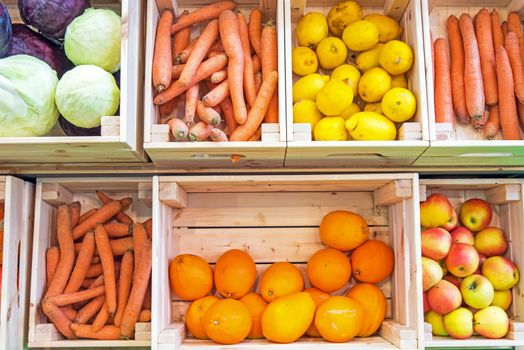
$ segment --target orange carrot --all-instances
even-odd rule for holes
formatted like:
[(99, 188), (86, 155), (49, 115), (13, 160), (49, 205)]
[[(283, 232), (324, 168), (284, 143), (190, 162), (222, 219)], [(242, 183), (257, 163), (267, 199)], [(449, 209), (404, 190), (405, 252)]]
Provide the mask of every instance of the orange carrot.
[(245, 17), (243, 13), (237, 12), (237, 17), (239, 25), (239, 32), (242, 46), (244, 54), (244, 73), (243, 80), (245, 97), (249, 107), (252, 107), (256, 98), (256, 93), (254, 77), (254, 72), (252, 59), (250, 51), (250, 45), (248, 28), (248, 24)]
[(152, 262), (152, 246), (151, 241), (147, 240), (143, 244), (141, 256), (139, 258), (139, 263), (133, 277), (133, 281), (131, 290), (121, 323), (121, 334), (123, 338), (130, 338), (134, 331), (135, 325), (139, 317), (140, 312), (142, 308), (144, 298), (146, 293), (151, 272)]
[(186, 65), (183, 63), (179, 64), (176, 64), (172, 66), (172, 79), (175, 80), (179, 79), (180, 77), (180, 76), (185, 68)]
[(210, 134), (210, 138), (215, 142), (227, 142), (228, 140), (227, 136), (222, 130), (215, 128), (211, 130)]
[(227, 128), (227, 135), (231, 135), (238, 125), (234, 116), (231, 98), (229, 96), (222, 101), (220, 105), (222, 109)]
[(94, 214), (97, 210), (96, 208), (93, 208), (89, 210), (88, 211), (81, 215), (78, 222), (81, 223), (85, 221), (88, 218)]
[(504, 46), (504, 33), (503, 33), (500, 21), (500, 17), (498, 11), (494, 8), (491, 14), (491, 24), (492, 28), (493, 42), (494, 49), (495, 51), (497, 47)]
[[(277, 36), (276, 29), (273, 22), (269, 22), (262, 31), (261, 42), (261, 52), (262, 74), (263, 80), (265, 80), (270, 72), (278, 70), (277, 57), (278, 53)], [(276, 89), (275, 91), (265, 116), (264, 121), (266, 123), (278, 123), (278, 97)]]
[(174, 23), (171, 28), (171, 32), (174, 33), (193, 24), (213, 19), (218, 18), (221, 12), (234, 9), (236, 5), (233, 1), (220, 1), (212, 4), (200, 7), (199, 9), (190, 13), (183, 17), (179, 18), (177, 22)]
[(257, 56), (261, 58), (261, 37), (262, 19), (263, 15), (261, 10), (255, 7), (251, 12), (249, 18), (249, 36), (250, 42)]
[[(105, 294), (101, 294), (89, 302), (79, 310), (75, 319), (75, 322), (81, 324), (86, 324), (100, 309), (105, 302)], [(96, 287), (99, 288), (101, 287)]]
[(60, 251), (58, 247), (54, 246), (47, 249), (46, 254), (46, 288), (48, 288), (55, 274), (56, 269), (60, 259)]
[(171, 118), (167, 123), (169, 126), (170, 131), (173, 136), (175, 141), (177, 142), (186, 141), (188, 136), (188, 131), (189, 133), (188, 127), (186, 123), (180, 119), (176, 118)]
[(215, 20), (210, 21), (201, 34), (195, 45), (195, 47), (188, 59), (178, 81), (184, 87), (189, 88), (196, 72), (199, 66), (204, 59), (207, 53), (208, 49), (212, 46), (216, 39), (218, 35), (218, 22), (219, 21)]
[[(221, 120), (220, 114), (215, 110), (213, 108), (204, 106), (204, 105), (201, 101), (197, 101), (197, 114), (201, 121), (202, 121), (210, 126), (215, 126), (219, 124), (220, 124)], [(190, 130), (190, 135), (193, 131)], [(193, 141), (191, 138), (190, 136), (190, 140)]]
[(104, 223), (111, 218), (120, 212), (122, 205), (119, 201), (113, 201), (106, 204), (90, 217), (83, 222), (76, 226), (73, 230), (73, 237), (75, 240), (82, 237), (84, 235), (89, 231), (94, 229), (95, 225), (100, 223)]
[(91, 289), (104, 285), (104, 278), (103, 274), (99, 276), (88, 286), (88, 289)]
[(174, 64), (180, 65), (184, 66), (182, 65), (187, 62), (188, 59), (192, 52), (195, 48), (196, 43), (198, 39), (198, 37), (192, 39), (189, 43), (174, 59)]
[(496, 52), (497, 71), (499, 98), (499, 111), (503, 140), (520, 140), (520, 132), (516, 108), (517, 108), (515, 100), (513, 76), (509, 59), (505, 49), (503, 47), (499, 47)]
[(259, 127), (254, 134), (250, 137), (248, 141), (260, 141), (261, 137), (261, 128)]
[[(230, 95), (230, 89), (228, 79), (226, 79), (219, 84), (215, 87), (209, 92), (203, 96), (202, 101), (203, 106), (208, 107), (214, 107), (220, 104), (224, 99)], [(219, 123), (213, 123), (213, 125), (217, 125)]]
[(60, 308), (60, 309), (69, 320), (74, 321), (75, 317), (76, 319), (77, 312), (74, 308), (69, 305), (70, 306), (65, 306)]
[(125, 254), (125, 252), (129, 251), (133, 251), (133, 238), (131, 237), (126, 237), (124, 238), (111, 240), (110, 243), (111, 249), (114, 256), (121, 256)]
[(151, 310), (147, 309), (142, 309), (139, 315), (138, 322), (150, 322), (151, 320)]
[(95, 278), (103, 274), (103, 270), (102, 265), (101, 263), (97, 263), (89, 266), (88, 270), (86, 272), (86, 278)]
[(435, 123), (455, 123), (455, 118), (451, 93), (451, 87), (452, 89), (450, 74), (450, 68), (448, 58), (448, 46), (446, 40), (439, 37), (434, 43), (434, 55), (435, 63), (434, 61), (435, 70), (434, 93), (435, 115)]
[(223, 69), (225, 70), (221, 70), (212, 74), (210, 78), (211, 83), (216, 84), (217, 84), (223, 81), (227, 78), (227, 70)]
[(224, 53), (224, 49), (220, 39), (219, 37), (216, 42), (209, 48), (208, 52), (208, 56), (213, 52), (217, 53), (216, 54), (220, 53)]
[(213, 126), (209, 125), (204, 122), (197, 122), (189, 131), (189, 139), (191, 142), (200, 141), (205, 141), (209, 138), (210, 132), (213, 128)]
[(129, 295), (133, 278), (134, 264), (134, 255), (130, 252), (126, 252), (122, 259), (121, 270), (118, 285), (118, 295), (117, 302), (118, 300), (117, 310), (114, 317), (114, 323), (116, 326), (120, 326), (122, 319), (123, 314)]
[(523, 66), (524, 64), (524, 36), (522, 24), (520, 19), (520, 15), (516, 12), (511, 12), (508, 16), (507, 21), (508, 31), (514, 32), (517, 36), (520, 49), (520, 55), (523, 61)]
[(106, 299), (108, 311), (112, 317), (116, 311), (117, 302), (116, 299), (116, 284), (115, 273), (114, 258), (108, 235), (104, 228), (101, 224), (97, 224), (95, 228), (95, 236), (96, 244), (102, 263), (105, 285)]
[[(190, 27), (188, 27), (183, 29), (176, 32), (173, 37), (172, 55), (173, 61), (174, 61), (177, 56), (187, 47), (190, 41), (191, 30)], [(186, 10), (182, 14), (181, 13), (179, 18), (184, 16), (188, 14), (190, 12)]]
[(147, 235), (149, 239), (152, 239), (152, 220), (153, 219), (149, 218), (143, 224), (146, 230)]
[(119, 223), (108, 223), (110, 224), (105, 224), (103, 225), (109, 237), (114, 238), (118, 238), (128, 236), (132, 234), (132, 229), (131, 231), (132, 226), (130, 225)]
[(459, 20), (459, 25), (461, 30), (465, 55), (465, 71), (464, 75), (466, 102), (468, 112), (471, 118), (480, 118), (483, 116), (485, 105), (485, 98), (483, 89), (483, 83), (478, 45), (473, 26), (471, 17), (467, 14), (462, 14)]
[(109, 318), (109, 315), (106, 302), (102, 305), (102, 306), (98, 314), (93, 322), (92, 328), (93, 332), (97, 332), (101, 330), (105, 325)]
[(101, 328), (97, 331), (90, 325), (74, 323), (70, 325), (71, 329), (77, 337), (82, 338), (100, 340), (120, 340), (120, 329), (113, 325), (106, 325)]
[(247, 120), (245, 124), (239, 126), (230, 137), (230, 141), (247, 141), (256, 131), (263, 121), (265, 113), (266, 113), (278, 81), (278, 73), (274, 71), (264, 80), (261, 88), (254, 105), (250, 111)]
[(69, 205), (71, 212), (71, 223), (72, 227), (74, 227), (78, 224), (80, 216), (81, 208), (81, 204), (78, 202), (73, 202), (69, 204)]
[(240, 37), (238, 20), (234, 13), (230, 10), (226, 10), (221, 13), (219, 17), (219, 24), (220, 36), (226, 53), (229, 59), (228, 70), (228, 77), (230, 92), (235, 118), (238, 124), (242, 124), (246, 122), (247, 116), (247, 110), (244, 98), (243, 84), (244, 64), (244, 55)]
[[(116, 214), (116, 218), (118, 222), (125, 224), (131, 225), (134, 223), (132, 219), (126, 214), (123, 212), (126, 210), (130, 207), (133, 201), (131, 197), (127, 197), (119, 200), (122, 206), (120, 212)], [(96, 191), (96, 193), (98, 197), (103, 204), (107, 204), (113, 200), (113, 199), (108, 196), (104, 193), (100, 191)]]
[(79, 290), (89, 268), (94, 253), (95, 245), (94, 235), (92, 232), (88, 232), (84, 237), (81, 246), (76, 263), (70, 277), (67, 285), (64, 290), (64, 294), (77, 292)]
[(261, 72), (257, 72), (254, 77), (255, 81), (255, 88), (258, 96), (258, 94), (262, 85), (262, 74)]
[[(202, 63), (197, 70), (190, 85), (193, 85), (209, 77), (213, 73), (222, 69), (227, 65), (227, 55), (223, 54), (210, 58)], [(156, 95), (153, 102), (158, 105), (159, 104), (163, 104), (179, 95), (184, 92), (187, 88), (183, 86), (177, 81), (170, 85), (170, 87), (160, 94)]]
[(510, 62), (513, 75), (514, 84), (515, 90), (515, 94), (520, 103), (524, 103), (524, 71), (523, 62), (521, 58), (520, 53), (519, 45), (517, 35), (513, 32), (509, 32), (505, 39), (505, 48)]
[(67, 294), (62, 294), (54, 296), (48, 297), (45, 300), (53, 304), (57, 306), (63, 306), (92, 299), (96, 297), (104, 294), (105, 287), (103, 286), (98, 287), (81, 291)]
[(477, 18), (475, 26), (479, 52), (481, 66), (482, 78), (485, 96), (485, 104), (490, 105), (497, 104), (498, 100), (497, 84), (495, 58), (492, 36), (491, 19), (490, 15), (487, 9), (483, 8), (477, 15)]
[[(133, 227), (133, 239), (134, 253), (137, 258), (141, 256), (142, 252), (141, 250), (143, 246), (143, 244), (147, 239), (147, 234), (143, 225), (141, 224), (135, 224)], [(139, 262), (138, 259), (135, 259), (134, 264), (135, 269), (136, 269)]]
[(81, 287), (85, 289), (88, 289), (89, 287), (95, 280), (94, 278), (85, 278), (82, 282), (82, 283)]
[(172, 24), (173, 16), (169, 10), (165, 10), (161, 15), (158, 23), (155, 41), (152, 74), (153, 85), (158, 92), (165, 90), (171, 82), (172, 76), (171, 66), (172, 62), (171, 51), (171, 41), (170, 28)]
[(58, 331), (68, 339), (77, 339), (76, 335), (72, 331), (70, 327), (71, 326), (71, 322), (61, 310), (55, 305), (44, 300), (42, 304), (42, 309), (44, 313), (51, 321), (54, 324)]
[(191, 87), (187, 90), (186, 95), (185, 112), (185, 116), (184, 120), (187, 127), (191, 127), (195, 122), (195, 117), (198, 97), (199, 95), (199, 83), (196, 83)]
[(485, 125), (488, 121), (489, 117), (489, 114), (488, 110), (489, 106), (486, 106), (486, 107), (481, 117), (477, 118), (473, 118), (471, 121), (471, 124), (476, 131), (482, 132)]
[(252, 58), (253, 66), (253, 70), (256, 75), (257, 72), (261, 72), (261, 64), (260, 59), (257, 55), (253, 55)]
[(62, 293), (66, 285), (74, 265), (75, 258), (73, 237), (71, 229), (71, 212), (68, 205), (60, 205), (57, 214), (57, 238), (60, 251), (60, 258), (53, 278), (45, 295), (47, 297), (58, 295)]
[(151, 297), (151, 277), (148, 282), (148, 286), (146, 292), (146, 296), (145, 294), (143, 303), (142, 307), (142, 310), (146, 309), (149, 310), (151, 309), (152, 302)]
[(492, 139), (496, 137), (500, 130), (500, 120), (499, 109), (498, 105), (494, 105), (489, 107), (489, 119), (485, 125), (484, 126), (483, 131), (483, 135), (488, 139)]

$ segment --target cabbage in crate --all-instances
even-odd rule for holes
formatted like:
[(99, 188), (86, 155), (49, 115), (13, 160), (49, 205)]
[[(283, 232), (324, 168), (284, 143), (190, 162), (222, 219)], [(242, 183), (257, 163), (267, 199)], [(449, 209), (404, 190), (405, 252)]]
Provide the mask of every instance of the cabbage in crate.
[(113, 75), (94, 65), (81, 65), (65, 73), (58, 83), (56, 90), (56, 104), (61, 115), (75, 126), (83, 128), (93, 128), (101, 125), (101, 116), (113, 116), (118, 109), (120, 97), (120, 92)]
[(80, 16), (73, 20), (66, 30), (64, 45), (66, 56), (76, 65), (95, 65), (100, 67), (111, 73), (118, 71), (120, 67), (121, 41), (121, 17), (112, 11), (107, 9), (99, 9), (89, 8)]
[(58, 111), (55, 104), (55, 92), (58, 81), (56, 73), (48, 64), (34, 57), (26, 55), (16, 55), (6, 58), (0, 59), (0, 137), (42, 136), (48, 133), (56, 123), (58, 118)]

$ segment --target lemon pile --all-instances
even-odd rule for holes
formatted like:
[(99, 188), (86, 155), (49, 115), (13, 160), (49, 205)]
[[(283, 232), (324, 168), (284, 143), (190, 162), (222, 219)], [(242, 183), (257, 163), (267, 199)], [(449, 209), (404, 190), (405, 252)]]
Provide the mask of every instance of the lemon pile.
[(406, 75), (413, 63), (413, 53), (409, 45), (399, 40), (402, 30), (398, 23), (391, 18), (380, 14), (369, 14), (363, 17), (361, 8), (356, 1), (344, 1), (334, 6), (329, 12), (327, 18), (320, 12), (310, 12), (301, 18), (296, 27), (296, 38), (299, 46), (292, 49), (292, 72), (301, 77), (293, 84), (293, 123), (311, 123), (314, 140), (321, 141), (366, 140), (395, 140), (397, 132), (395, 123), (404, 122), (412, 118), (416, 111), (416, 98), (408, 89)]

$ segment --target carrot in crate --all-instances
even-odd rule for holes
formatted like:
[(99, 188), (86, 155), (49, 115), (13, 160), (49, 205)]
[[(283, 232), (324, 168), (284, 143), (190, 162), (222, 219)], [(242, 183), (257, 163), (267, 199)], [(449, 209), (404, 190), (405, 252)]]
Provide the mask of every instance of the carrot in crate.
[(500, 21), (500, 16), (497, 10), (495, 9), (494, 8), (491, 14), (491, 22), (493, 41), (494, 50), (501, 46), (504, 46), (504, 33), (503, 33)]
[(260, 141), (261, 139), (261, 127), (259, 127), (255, 132), (249, 139), (248, 141), (252, 142), (253, 141)]
[(139, 315), (138, 322), (150, 322), (151, 320), (151, 310), (147, 309), (142, 309)]
[(95, 228), (95, 236), (96, 244), (102, 263), (105, 285), (106, 300), (108, 311), (110, 316), (113, 316), (116, 311), (117, 304), (116, 299), (116, 284), (115, 273), (114, 258), (109, 239), (107, 233), (101, 224), (97, 224)]
[(509, 32), (505, 39), (505, 47), (511, 66), (514, 83), (515, 94), (520, 103), (524, 103), (524, 71), (523, 62), (521, 58), (518, 39), (517, 35), (513, 32)]
[(127, 224), (118, 223), (112, 222), (114, 223), (109, 223), (103, 225), (109, 236), (109, 237), (114, 238), (118, 238), (128, 236), (132, 234), (132, 229), (131, 231), (132, 226)]
[(211, 130), (210, 134), (210, 138), (215, 142), (227, 142), (228, 140), (227, 136), (224, 131), (223, 131), (219, 129), (215, 128)]
[[(201, 101), (198, 101), (197, 104), (197, 111), (196, 109), (197, 114), (201, 121), (212, 127), (217, 125), (220, 124), (221, 120), (220, 114), (214, 109), (210, 107), (206, 107)], [(190, 138), (191, 140), (191, 135), (193, 127), (190, 131)]]
[[(77, 315), (74, 321), (80, 324), (86, 324), (93, 316), (97, 314), (104, 303), (106, 298), (104, 293), (93, 299), (79, 310)], [(99, 288), (101, 287), (96, 287)]]
[(452, 99), (453, 107), (458, 122), (462, 124), (470, 124), (470, 118), (467, 111), (465, 94), (464, 73), (464, 48), (458, 20), (455, 16), (451, 15), (447, 21), (447, 28), (450, 50), (450, 74), (453, 78), (451, 82)]
[(90, 266), (90, 263), (94, 254), (95, 244), (94, 234), (92, 232), (88, 232), (84, 237), (83, 241), (82, 241), (79, 253), (77, 257), (75, 265), (73, 269), (67, 285), (64, 290), (64, 293), (73, 293), (79, 290), (86, 275)]
[(481, 68), (485, 97), (485, 103), (488, 105), (495, 105), (498, 101), (498, 97), (496, 71), (495, 56), (492, 37), (491, 18), (487, 9), (481, 9), (476, 17), (475, 28), (477, 38)]
[(259, 58), (262, 57), (261, 52), (261, 39), (262, 23), (262, 19), (263, 15), (261, 9), (255, 8), (250, 12), (249, 21), (249, 29), (248, 27), (250, 43), (256, 54)]
[(198, 141), (206, 141), (209, 137), (210, 133), (214, 126), (210, 125), (209, 125), (204, 122), (197, 122), (189, 131), (189, 140), (193, 142)]
[(244, 13), (238, 12), (237, 17), (239, 25), (239, 30), (241, 42), (244, 54), (244, 74), (243, 76), (244, 92), (248, 106), (252, 107), (256, 98), (256, 92), (254, 78), (254, 72), (252, 59), (250, 50), (250, 46), (248, 26)]
[(81, 223), (85, 221), (88, 218), (94, 214), (97, 210), (96, 208), (92, 208), (83, 214), (79, 217), (79, 223)]
[(170, 29), (172, 24), (173, 16), (169, 10), (165, 10), (161, 15), (158, 23), (156, 35), (152, 71), (153, 84), (157, 92), (160, 92), (166, 89), (170, 85), (172, 77), (171, 64), (172, 66), (171, 47), (171, 36)]
[(133, 278), (134, 264), (134, 254), (130, 252), (126, 252), (122, 258), (121, 271), (119, 278), (118, 287), (118, 295), (117, 302), (118, 300), (117, 310), (114, 317), (114, 323), (116, 326), (120, 326), (122, 319), (123, 314), (129, 295), (132, 283)]
[(102, 327), (104, 327), (109, 318), (109, 313), (108, 311), (106, 301), (102, 306), (92, 325), (92, 329), (94, 332), (98, 332)]
[(507, 21), (508, 31), (513, 32), (517, 35), (520, 51), (521, 58), (524, 60), (524, 36), (523, 29), (519, 14), (516, 12), (511, 12), (508, 16)]
[(178, 19), (171, 27), (171, 33), (175, 33), (180, 30), (188, 27), (194, 24), (213, 19), (218, 18), (221, 13), (226, 10), (231, 10), (235, 8), (236, 4), (232, 1), (221, 1), (204, 6), (195, 11), (189, 13), (185, 16)]
[(434, 43), (434, 69), (435, 73), (434, 90), (435, 120), (436, 123), (455, 123), (455, 118), (451, 93), (452, 85), (451, 87), (450, 68), (448, 57), (448, 46), (446, 40), (442, 38), (437, 38)]
[(188, 132), (189, 132), (187, 124), (182, 121), (181, 119), (176, 118), (172, 118), (166, 123), (169, 125), (169, 129), (174, 138), (176, 142), (186, 141), (188, 136)]
[(520, 131), (516, 109), (517, 107), (514, 92), (514, 85), (511, 67), (508, 56), (505, 49), (503, 47), (499, 47), (496, 51), (497, 73), (499, 97), (499, 111), (503, 140), (520, 140)]
[[(187, 127), (191, 127), (195, 122), (195, 117), (200, 88), (199, 87), (200, 83), (196, 83), (186, 91), (186, 96), (185, 111), (185, 115), (184, 120)], [(188, 136), (186, 132), (186, 136), (184, 139)]]
[(254, 79), (255, 81), (255, 87), (257, 95), (258, 95), (259, 92), (262, 84), (262, 74), (261, 72), (257, 72), (255, 75)]
[(72, 227), (74, 227), (78, 224), (80, 216), (81, 208), (81, 204), (78, 202), (73, 202), (69, 204), (69, 205), (71, 212), (71, 223)]
[(491, 105), (493, 106), (489, 106), (489, 118), (483, 129), (483, 135), (488, 139), (492, 139), (496, 137), (500, 130), (500, 123), (499, 106), (497, 105)]
[(110, 219), (121, 211), (122, 205), (120, 201), (111, 201), (99, 209), (91, 216), (83, 222), (76, 226), (73, 230), (73, 236), (75, 240), (82, 237), (84, 235), (89, 231), (94, 229), (97, 224), (105, 222)]
[[(144, 227), (142, 224), (135, 224), (133, 227), (133, 239), (134, 253), (137, 257), (141, 256), (142, 252), (142, 248), (144, 243), (148, 238)], [(139, 260), (135, 259), (135, 265), (134, 263), (135, 270), (137, 267), (138, 261)]]
[(221, 70), (212, 74), (210, 78), (211, 83), (216, 84), (220, 83), (226, 79), (227, 77), (227, 70), (223, 69), (225, 70)]
[[(192, 28), (188, 27), (183, 29), (176, 32), (173, 37), (172, 54), (172, 60), (174, 64), (176, 57), (189, 45), (190, 39), (191, 29)], [(190, 12), (186, 10), (181, 14), (179, 18), (183, 17)]]
[(147, 235), (149, 239), (152, 239), (152, 218), (150, 218), (143, 222), (143, 224), (146, 230)]
[[(127, 197), (119, 200), (122, 206), (120, 212), (116, 214), (116, 218), (118, 222), (126, 224), (131, 225), (133, 224), (133, 220), (126, 214), (123, 212), (126, 210), (131, 206), (133, 200), (129, 197)], [(103, 204), (107, 204), (113, 200), (108, 196), (104, 193), (100, 191), (96, 191), (97, 196)]]
[(103, 274), (103, 270), (102, 265), (101, 263), (94, 263), (96, 264), (91, 264), (86, 272), (86, 278), (95, 278)]
[(482, 131), (484, 127), (488, 120), (488, 115), (489, 117), (488, 110), (489, 106), (486, 106), (484, 111), (481, 117), (472, 119), (471, 121), (471, 125), (472, 125), (474, 129), (480, 132)]
[(185, 64), (183, 63), (179, 64), (176, 64), (172, 66), (172, 76), (173, 80), (175, 80), (179, 79), (181, 74), (183, 71), (185, 67)]
[(68, 339), (76, 339), (77, 337), (71, 329), (72, 322), (65, 315), (57, 306), (51, 303), (44, 301), (42, 304), (42, 309), (44, 313), (51, 321), (54, 324), (58, 331)]
[[(271, 72), (278, 71), (278, 52), (276, 28), (273, 22), (270, 21), (264, 28), (262, 31), (261, 42), (261, 58), (262, 76), (263, 80), (266, 80)], [(266, 114), (264, 118), (264, 122), (269, 123), (278, 123), (278, 98), (277, 91), (275, 90)]]
[(57, 306), (64, 306), (89, 300), (97, 297), (101, 295), (104, 295), (105, 291), (105, 287), (103, 286), (98, 287), (81, 291), (67, 294), (62, 294), (54, 296), (48, 297), (44, 300)]
[(101, 340), (120, 340), (120, 329), (113, 325), (109, 325), (103, 326), (99, 331), (95, 331), (91, 325), (74, 323), (70, 326), (76, 337), (83, 338)]
[(56, 247), (51, 247), (47, 249), (46, 254), (46, 288), (48, 288), (55, 274), (56, 269), (60, 259), (60, 252), (59, 248), (55, 246)]
[(202, 97), (202, 102), (205, 107), (214, 107), (220, 104), (226, 97), (230, 96), (230, 90), (229, 83), (228, 79), (226, 79), (217, 85), (210, 91)]
[(192, 39), (189, 43), (173, 60), (175, 65), (184, 65), (187, 61), (192, 52), (195, 48), (196, 42), (198, 41), (198, 37), (196, 37)]
[(223, 113), (227, 129), (227, 134), (230, 135), (232, 134), (238, 125), (234, 116), (232, 104), (230, 97), (226, 97), (220, 104), (221, 109), (222, 108)]

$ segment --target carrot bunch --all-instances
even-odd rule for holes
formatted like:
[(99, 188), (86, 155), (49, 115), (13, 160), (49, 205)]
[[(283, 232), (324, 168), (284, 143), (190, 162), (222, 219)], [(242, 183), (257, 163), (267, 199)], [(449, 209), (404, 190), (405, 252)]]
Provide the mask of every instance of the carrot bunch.
[(89, 210), (81, 215), (81, 204), (76, 202), (59, 206), (57, 213), (57, 236), (58, 246), (51, 246), (46, 252), (46, 292), (42, 301), (42, 310), (59, 332), (69, 339), (85, 338), (103, 340), (132, 339), (136, 322), (149, 322), (151, 317), (150, 277), (152, 264), (152, 219), (138, 224), (124, 212), (133, 204), (131, 197), (115, 200), (97, 190), (97, 195), (103, 206)]
[[(225, 0), (205, 6), (193, 12), (184, 11), (173, 24), (173, 14), (167, 10), (162, 13), (159, 20), (156, 34), (152, 83), (157, 93), (153, 101), (159, 108), (162, 122), (169, 125), (172, 140), (177, 142), (190, 141), (260, 141), (260, 127), (262, 123), (278, 123), (277, 83), (278, 79), (277, 56), (278, 52), (276, 28), (272, 20), (262, 26), (263, 16), (261, 9), (252, 9), (248, 20), (244, 14), (235, 10), (235, 2)], [(191, 33), (197, 25), (202, 25), (202, 30), (198, 36), (191, 39)]]
[(469, 124), (487, 139), (494, 139), (501, 133), (503, 140), (521, 140), (521, 127), (524, 127), (524, 37), (522, 25), (518, 13), (512, 11), (508, 16), (507, 21), (501, 24), (499, 13), (495, 9), (491, 13), (483, 7), (474, 18), (465, 13), (458, 18), (453, 15), (449, 16), (447, 23), (448, 42), (442, 38), (437, 38), (433, 43), (435, 78), (435, 122), (440, 123), (452, 123)]

